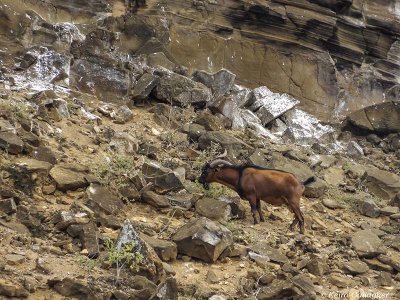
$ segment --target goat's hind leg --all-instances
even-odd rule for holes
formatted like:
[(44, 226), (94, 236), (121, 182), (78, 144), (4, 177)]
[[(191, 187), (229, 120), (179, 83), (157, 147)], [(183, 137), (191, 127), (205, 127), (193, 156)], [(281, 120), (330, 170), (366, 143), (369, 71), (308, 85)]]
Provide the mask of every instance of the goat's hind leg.
[(260, 222), (265, 222), (265, 220), (261, 207), (261, 200), (259, 199), (257, 199), (256, 206), (260, 219)]
[(254, 224), (258, 224), (259, 222), (258, 218), (257, 217), (257, 212), (258, 214), (257, 207), (257, 202), (255, 197), (252, 197), (247, 199), (249, 201), (251, 208), (252, 215), (254, 220)]

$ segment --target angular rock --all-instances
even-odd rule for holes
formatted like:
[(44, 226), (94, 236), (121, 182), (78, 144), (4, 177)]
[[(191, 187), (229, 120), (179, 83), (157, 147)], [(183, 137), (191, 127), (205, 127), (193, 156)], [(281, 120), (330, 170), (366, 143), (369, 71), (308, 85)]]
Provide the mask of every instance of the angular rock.
[(137, 153), (139, 149), (138, 142), (138, 140), (127, 132), (116, 132), (113, 136), (109, 142), (109, 146), (117, 152), (124, 155), (131, 155)]
[(359, 158), (363, 156), (364, 156), (364, 151), (362, 147), (357, 143), (354, 141), (350, 141), (348, 145), (346, 150), (348, 155), (353, 158)]
[(173, 207), (177, 207), (182, 208), (186, 210), (188, 210), (193, 207), (194, 204), (197, 198), (192, 195), (193, 194), (180, 194), (180, 193), (173, 196), (169, 195), (166, 196), (169, 202)]
[(351, 260), (353, 261), (345, 262), (343, 265), (346, 270), (347, 271), (351, 274), (353, 275), (357, 275), (362, 274), (368, 272), (369, 268), (367, 264), (366, 263), (359, 260)]
[(353, 282), (350, 278), (342, 276), (341, 276), (338, 274), (330, 274), (328, 278), (328, 280), (331, 284), (340, 288), (344, 288), (352, 286)]
[(9, 198), (7, 199), (0, 199), (0, 212), (4, 213), (5, 214), (11, 214), (16, 213), (17, 209), (17, 206), (15, 202), (14, 198)]
[(203, 150), (208, 148), (213, 143), (219, 144), (222, 148), (228, 150), (228, 155), (237, 156), (241, 150), (251, 150), (251, 147), (242, 141), (235, 137), (224, 132), (220, 131), (214, 131), (212, 132), (208, 132), (204, 134), (200, 137), (198, 142), (199, 144), (199, 148)]
[(108, 215), (117, 214), (124, 207), (124, 203), (114, 194), (110, 192), (107, 188), (97, 184), (92, 184), (87, 188), (87, 193), (89, 201), (88, 200), (87, 206), (96, 212), (102, 212)]
[(99, 242), (98, 238), (100, 233), (98, 232), (97, 227), (93, 222), (89, 223), (81, 226), (80, 238), (82, 245), (82, 249), (86, 249), (87, 251), (87, 256), (92, 259), (97, 258), (99, 254)]
[(231, 96), (233, 101), (237, 104), (238, 107), (242, 108), (248, 105), (252, 97), (252, 90), (248, 88), (243, 87), (238, 85), (233, 85), (230, 95)]
[(268, 256), (259, 254), (252, 251), (249, 251), (248, 254), (249, 258), (254, 261), (257, 265), (258, 266), (264, 269), (268, 267), (270, 263), (270, 259)]
[(363, 261), (368, 265), (370, 269), (378, 271), (389, 272), (393, 272), (393, 267), (390, 265), (382, 262), (375, 258), (371, 259), (364, 259)]
[(387, 206), (381, 209), (380, 210), (380, 214), (384, 216), (389, 216), (394, 214), (398, 214), (400, 212), (400, 208), (399, 207), (391, 206)]
[(281, 263), (283, 264), (289, 261), (287, 257), (278, 249), (276, 249), (270, 246), (267, 241), (260, 241), (249, 247), (252, 251), (256, 253), (267, 257), (273, 262), (277, 263)]
[(214, 115), (208, 110), (202, 110), (197, 116), (193, 122), (202, 126), (208, 131), (218, 131), (222, 129), (225, 127), (223, 123), (218, 117)]
[(323, 169), (322, 175), (324, 180), (330, 185), (334, 186), (338, 186), (339, 184), (343, 184), (345, 181), (345, 176), (344, 172), (341, 168), (335, 167), (331, 167), (324, 170)]
[[(294, 108), (286, 113), (281, 117), (287, 125), (288, 129), (284, 133), (282, 138), (285, 140), (289, 140), (301, 144), (311, 144), (315, 142), (319, 144), (330, 142), (334, 140), (332, 136), (335, 130), (332, 126), (326, 125), (321, 124), (320, 120), (313, 116), (300, 109)], [(288, 138), (284, 138), (287, 133), (290, 133)]]
[(362, 178), (363, 183), (368, 189), (368, 191), (376, 196), (386, 200), (390, 199), (400, 192), (400, 176), (390, 172), (377, 169), (378, 168), (372, 168), (367, 170), (364, 174)]
[(157, 239), (146, 235), (142, 233), (141, 237), (143, 240), (153, 248), (161, 260), (166, 262), (173, 261), (176, 259), (177, 255), (177, 247), (175, 243), (170, 241)]
[(139, 101), (146, 100), (149, 96), (152, 91), (158, 83), (160, 78), (158, 76), (147, 73), (145, 73), (140, 77), (135, 86), (133, 90), (131, 99), (134, 101)]
[(0, 132), (0, 148), (11, 154), (17, 154), (22, 153), (24, 145), (22, 139), (12, 132)]
[(160, 66), (171, 71), (175, 70), (176, 64), (171, 61), (163, 52), (155, 52), (157, 53), (152, 53), (147, 56), (147, 64), (150, 66), (155, 67)]
[(160, 193), (165, 193), (173, 191), (178, 191), (184, 189), (184, 186), (180, 177), (176, 172), (171, 172), (169, 173), (164, 175), (156, 176), (154, 179), (155, 190)]
[(165, 208), (170, 207), (170, 204), (166, 196), (156, 194), (155, 192), (149, 191), (145, 191), (142, 195), (142, 200), (147, 203), (156, 208)]
[(276, 280), (270, 286), (262, 288), (261, 289), (257, 295), (257, 299), (268, 300), (283, 299), (287, 298), (288, 299), (301, 299), (304, 294), (300, 289), (295, 286), (294, 285), (294, 284), (287, 281), (280, 280)]
[(115, 123), (120, 124), (124, 124), (132, 120), (133, 118), (133, 114), (131, 110), (125, 105), (121, 105), (123, 106), (119, 106), (115, 113), (114, 120), (115, 118)]
[(312, 274), (317, 276), (321, 276), (328, 272), (329, 271), (329, 267), (325, 261), (321, 259), (317, 258), (314, 258), (309, 261), (306, 266), (307, 270)]
[(202, 107), (211, 100), (211, 93), (209, 89), (204, 85), (198, 82), (196, 82), (184, 76), (173, 73), (168, 73), (160, 78), (159, 82), (153, 91), (155, 98), (168, 103), (175, 104), (185, 107), (190, 105)]
[(87, 214), (83, 212), (78, 213), (74, 213), (70, 211), (59, 211), (52, 217), (52, 222), (58, 230), (64, 230), (71, 225), (77, 224), (81, 224), (80, 225), (89, 223), (89, 218)]
[(38, 160), (24, 157), (17, 160), (16, 160), (15, 164), (19, 166), (20, 167), (24, 167), (28, 172), (33, 173), (33, 172), (38, 173), (48, 174), (53, 165), (52, 164), (45, 161)]
[(213, 94), (214, 98), (217, 98), (226, 94), (230, 91), (233, 85), (236, 75), (225, 69), (222, 69), (217, 72), (213, 74), (208, 73), (204, 71), (197, 70), (193, 72), (192, 77), (194, 81), (200, 82), (209, 88), (210, 88)]
[(152, 299), (165, 300), (163, 299), (178, 300), (178, 289), (177, 280), (173, 277), (168, 277), (164, 282), (160, 283), (158, 287), (157, 286), (157, 291), (155, 295)]
[(142, 172), (145, 177), (149, 177), (150, 178), (159, 176), (167, 174), (172, 170), (163, 166), (159, 163), (155, 161), (152, 161), (148, 160), (144, 162), (142, 166)]
[(361, 200), (357, 203), (358, 209), (358, 211), (363, 215), (375, 218), (379, 217), (380, 213), (380, 209), (372, 199), (363, 199), (365, 200)]
[(95, 292), (90, 289), (89, 284), (74, 278), (66, 277), (61, 280), (57, 279), (48, 281), (48, 285), (54, 289), (57, 292), (63, 296), (68, 297), (72, 297), (80, 299), (87, 299), (91, 296), (94, 296)]
[(395, 206), (400, 208), (400, 192), (396, 194), (391, 200), (389, 204), (390, 205)]
[(99, 58), (88, 60), (79, 59), (75, 60), (71, 68), (71, 86), (83, 92), (94, 94), (102, 101), (114, 103), (125, 104), (127, 95), (130, 88), (130, 81), (128, 73), (124, 70), (114, 66), (107, 61)]
[(225, 202), (230, 206), (231, 213), (232, 217), (240, 219), (244, 219), (246, 210), (243, 204), (241, 203), (240, 198), (241, 197), (234, 197), (220, 196), (218, 200)]
[(25, 261), (26, 259), (27, 258), (23, 255), (17, 254), (7, 254), (6, 256), (5, 254), (5, 259), (7, 263), (7, 264), (12, 265), (18, 265)]
[(195, 142), (198, 141), (199, 137), (206, 132), (206, 130), (204, 126), (198, 124), (192, 123), (190, 124), (186, 124), (182, 127), (182, 131), (187, 134), (188, 134), (190, 140)]
[(238, 107), (237, 105), (231, 98), (227, 97), (221, 97), (208, 104), (208, 108), (215, 114), (216, 114), (218, 113), (228, 118), (231, 122), (231, 129), (245, 128), (246, 123), (242, 117), (241, 115), (241, 111)]
[(361, 230), (354, 233), (351, 238), (352, 246), (357, 253), (359, 257), (368, 258), (372, 258), (377, 256), (385, 252), (382, 247), (382, 241), (373, 231), (369, 230)]
[(127, 244), (132, 244), (134, 253), (139, 253), (143, 256), (143, 260), (139, 266), (139, 270), (138, 274), (144, 276), (153, 282), (157, 282), (166, 275), (161, 261), (158, 257), (154, 250), (140, 237), (132, 225), (129, 220), (126, 220), (123, 226), (115, 243), (116, 250), (120, 250)]
[(37, 148), (31, 153), (32, 158), (36, 159), (40, 161), (44, 161), (54, 165), (55, 164), (56, 164), (59, 158), (58, 155), (49, 147), (41, 146)]
[(354, 112), (348, 116), (348, 122), (357, 127), (363, 130), (374, 131), (378, 133), (387, 134), (393, 132), (400, 132), (400, 103), (393, 101), (395, 102), (387, 102), (366, 107), (360, 110)]
[(55, 181), (58, 189), (64, 192), (70, 190), (74, 190), (88, 186), (88, 182), (85, 178), (85, 174), (81, 172), (73, 170), (75, 168), (65, 165), (55, 165), (50, 171), (50, 175)]
[(382, 254), (377, 257), (378, 260), (382, 263), (390, 266), (398, 272), (400, 272), (400, 255), (397, 253), (393, 255), (386, 255)]
[(307, 185), (304, 192), (304, 196), (311, 198), (319, 198), (323, 196), (328, 187), (327, 183), (325, 181), (318, 178), (313, 182)]
[(270, 162), (269, 166), (264, 166), (266, 167), (283, 170), (284, 171), (290, 172), (294, 174), (298, 177), (300, 181), (304, 181), (313, 176), (314, 176), (314, 172), (305, 164), (285, 157), (282, 154), (274, 152), (275, 153), (272, 153)]
[(209, 219), (219, 221), (228, 219), (231, 215), (231, 208), (228, 204), (228, 203), (211, 198), (201, 198), (195, 203), (196, 212), (202, 216), (203, 216)]
[(207, 262), (215, 262), (225, 249), (233, 244), (233, 240), (232, 233), (225, 227), (203, 217), (187, 224), (182, 227), (172, 236), (172, 240), (177, 244), (178, 249), (178, 253), (184, 254), (190, 256), (195, 257)]
[(6, 279), (0, 279), (0, 296), (7, 297), (11, 297), (26, 298), (29, 296), (29, 292), (26, 289), (19, 285), (5, 280)]
[(339, 203), (332, 199), (326, 198), (325, 197), (322, 201), (322, 204), (326, 207), (330, 208), (331, 209), (344, 208), (343, 205), (339, 204)]

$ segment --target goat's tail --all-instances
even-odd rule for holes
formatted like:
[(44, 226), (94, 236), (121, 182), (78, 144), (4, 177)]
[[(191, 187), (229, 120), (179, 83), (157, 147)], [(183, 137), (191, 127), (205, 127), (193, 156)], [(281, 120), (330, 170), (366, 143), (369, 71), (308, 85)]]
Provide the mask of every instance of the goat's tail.
[(305, 186), (312, 183), (316, 181), (316, 180), (315, 176), (312, 176), (310, 177), (303, 182), (301, 183)]

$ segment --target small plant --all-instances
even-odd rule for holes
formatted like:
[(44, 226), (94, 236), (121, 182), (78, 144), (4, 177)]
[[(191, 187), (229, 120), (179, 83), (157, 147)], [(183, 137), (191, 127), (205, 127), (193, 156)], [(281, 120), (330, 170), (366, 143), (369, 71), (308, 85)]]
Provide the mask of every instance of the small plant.
[(201, 152), (201, 153), (196, 159), (193, 163), (193, 171), (197, 172), (201, 172), (201, 170), (205, 163), (211, 160), (223, 151), (220, 145), (216, 143), (211, 142), (211, 145), (205, 150)]
[(106, 261), (111, 265), (115, 265), (117, 274), (117, 282), (121, 272), (126, 266), (130, 271), (137, 272), (140, 270), (140, 267), (143, 262), (144, 258), (142, 254), (136, 250), (137, 246), (133, 242), (129, 242), (122, 245), (119, 249), (115, 246), (114, 242), (110, 239), (105, 239), (104, 241), (107, 252), (107, 256)]
[(106, 158), (102, 162), (95, 164), (92, 168), (92, 172), (97, 178), (101, 184), (108, 186), (118, 194), (120, 189), (124, 187), (128, 186), (129, 175), (134, 174), (137, 167), (137, 161), (135, 161), (134, 157), (120, 154), (113, 152), (109, 152)]
[(8, 100), (6, 101), (2, 101), (2, 103), (0, 103), (0, 110), (3, 110), (9, 112), (14, 116), (20, 119), (29, 119), (29, 117), (31, 110), (26, 103)]
[(80, 266), (81, 267), (88, 270), (89, 271), (93, 270), (98, 265), (98, 261), (95, 259), (91, 259), (85, 256), (79, 256), (78, 258), (78, 262)]

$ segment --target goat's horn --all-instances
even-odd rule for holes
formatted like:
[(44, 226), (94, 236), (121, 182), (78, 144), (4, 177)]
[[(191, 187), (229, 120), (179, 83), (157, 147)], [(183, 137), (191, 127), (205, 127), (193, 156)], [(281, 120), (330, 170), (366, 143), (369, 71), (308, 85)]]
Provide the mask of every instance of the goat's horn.
[(210, 164), (211, 169), (212, 168), (218, 165), (226, 165), (231, 166), (233, 165), (229, 162), (221, 159), (215, 159), (217, 160), (213, 160)]
[(215, 157), (215, 159), (223, 158), (227, 156), (227, 149), (225, 149), (223, 153)]

